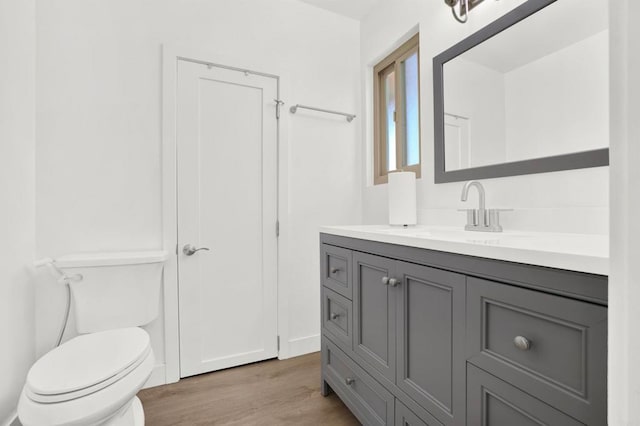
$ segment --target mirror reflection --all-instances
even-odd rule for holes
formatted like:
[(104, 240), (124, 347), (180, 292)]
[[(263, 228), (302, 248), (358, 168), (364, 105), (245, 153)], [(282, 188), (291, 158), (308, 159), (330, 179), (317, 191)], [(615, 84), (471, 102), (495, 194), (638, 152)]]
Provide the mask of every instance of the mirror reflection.
[(449, 171), (607, 148), (609, 136), (608, 17), (607, 0), (562, 0), (554, 3), (449, 61), (443, 65), (444, 101), (444, 143), (445, 170)]

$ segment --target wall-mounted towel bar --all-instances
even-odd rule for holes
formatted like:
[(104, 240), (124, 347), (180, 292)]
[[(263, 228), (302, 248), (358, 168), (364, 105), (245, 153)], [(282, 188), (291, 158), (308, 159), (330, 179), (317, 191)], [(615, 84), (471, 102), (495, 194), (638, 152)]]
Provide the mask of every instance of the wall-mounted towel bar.
[(344, 116), (348, 122), (351, 122), (357, 115), (347, 113), (318, 108), (297, 104), (290, 107), (290, 112), (294, 114), (296, 113), (298, 108), (306, 109), (316, 111), (332, 114)]

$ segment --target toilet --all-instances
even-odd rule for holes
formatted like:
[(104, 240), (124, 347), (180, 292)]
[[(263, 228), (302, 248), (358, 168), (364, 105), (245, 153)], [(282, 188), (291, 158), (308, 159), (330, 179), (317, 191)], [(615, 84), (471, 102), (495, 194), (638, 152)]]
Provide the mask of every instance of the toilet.
[(154, 368), (155, 360), (148, 332), (139, 327), (149, 323), (157, 317), (162, 268), (167, 256), (165, 252), (135, 252), (65, 256), (56, 260), (56, 266), (68, 274), (81, 274), (83, 280), (70, 283), (74, 321), (79, 334), (42, 356), (30, 369), (18, 403), (18, 416), (24, 426), (58, 426), (67, 425), (90, 426), (94, 425), (107, 426), (144, 425), (144, 414), (141, 401), (135, 396), (148, 380)]

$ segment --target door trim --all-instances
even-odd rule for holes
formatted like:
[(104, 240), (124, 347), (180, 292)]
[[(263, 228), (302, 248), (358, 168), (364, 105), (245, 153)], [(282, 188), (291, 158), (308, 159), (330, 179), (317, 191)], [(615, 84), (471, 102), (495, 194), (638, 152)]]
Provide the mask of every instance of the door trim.
[[(177, 145), (176, 134), (177, 68), (178, 60), (182, 60), (212, 65), (224, 68), (248, 72), (276, 79), (278, 98), (283, 99), (283, 87), (281, 77), (286, 74), (281, 70), (255, 62), (246, 58), (232, 58), (209, 52), (203, 48), (162, 44), (162, 127), (161, 131), (162, 143), (162, 230), (163, 248), (170, 254), (163, 271), (165, 377), (164, 384), (180, 381), (178, 276), (177, 253), (178, 234), (177, 223), (177, 172), (176, 155)], [(283, 243), (282, 245), (283, 230), (286, 226), (280, 212), (286, 212), (287, 195), (287, 140), (281, 129), (287, 129), (288, 114), (281, 113), (277, 126), (277, 215), (280, 222), (280, 238), (278, 238), (277, 294), (278, 334), (280, 338), (279, 359), (288, 358), (289, 347), (287, 290), (282, 286), (281, 273)], [(269, 68), (273, 73), (252, 70)]]

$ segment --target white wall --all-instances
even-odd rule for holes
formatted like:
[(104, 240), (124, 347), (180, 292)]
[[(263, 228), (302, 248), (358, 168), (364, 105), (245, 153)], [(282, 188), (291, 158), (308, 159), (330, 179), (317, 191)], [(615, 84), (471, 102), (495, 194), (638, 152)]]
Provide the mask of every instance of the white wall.
[(504, 75), (506, 99), (506, 118), (507, 160), (516, 161), (609, 147), (609, 67), (608, 30), (592, 36), (509, 72)]
[(640, 363), (640, 342), (638, 338), (638, 328), (640, 324), (640, 310), (638, 306), (640, 299), (640, 222), (637, 217), (640, 210), (640, 170), (638, 163), (640, 156), (640, 125), (638, 119), (640, 112), (640, 28), (634, 20), (640, 11), (640, 3), (634, 0), (610, 1), (611, 53), (611, 167), (611, 269), (609, 285), (609, 317), (608, 400), (609, 426), (632, 426), (640, 424)]
[[(191, 0), (187, 1), (167, 0), (69, 0), (62, 2), (39, 1), (37, 5), (38, 43), (37, 85), (38, 89), (37, 196), (38, 255), (57, 256), (73, 252), (160, 248), (162, 244), (161, 187), (161, 47), (163, 43), (196, 47), (211, 52), (229, 64), (251, 62), (258, 71), (280, 74), (286, 106), (281, 126), (283, 146), (280, 254), (280, 300), (289, 306), (290, 317), (281, 319), (288, 332), (283, 341), (283, 355), (319, 349), (319, 262), (317, 225), (360, 221), (360, 146), (358, 125), (339, 118), (300, 111), (293, 117), (288, 112), (289, 105), (299, 103), (359, 113), (359, 22), (292, 0)], [(54, 337), (63, 302), (59, 288), (38, 313), (38, 344), (42, 351)], [(161, 321), (152, 329), (154, 349), (163, 363)]]
[[(454, 211), (462, 206), (459, 200), (462, 183), (441, 184), (435, 185), (433, 180), (433, 91), (432, 58), (460, 40), (476, 31), (523, 2), (522, 0), (505, 2), (485, 2), (472, 11), (468, 24), (460, 25), (451, 16), (451, 11), (441, 1), (407, 0), (383, 0), (363, 21), (361, 27), (361, 46), (364, 104), (367, 109), (367, 122), (371, 121), (371, 67), (407, 37), (407, 33), (419, 26), (421, 49), (421, 121), (423, 177), (418, 182), (418, 223), (453, 225), (459, 226), (465, 221), (464, 214)], [(515, 211), (504, 214), (502, 222), (506, 228), (595, 233), (608, 233), (608, 167), (486, 180), (488, 206), (514, 208)], [(366, 149), (364, 153), (366, 187), (363, 192), (363, 219), (365, 223), (385, 223), (387, 219), (387, 185), (372, 186), (372, 135), (367, 124), (363, 123)], [(475, 203), (475, 198), (469, 201)]]
[(33, 288), (30, 271), (34, 258), (35, 232), (35, 174), (34, 170), (35, 150), (35, 25), (34, 0), (0, 0), (0, 200), (0, 221), (2, 228), (0, 235), (0, 312), (0, 424), (4, 421), (14, 409), (28, 369), (35, 358), (34, 341), (34, 309)]
[(444, 112), (469, 118), (470, 136), (469, 147), (470, 165), (475, 167), (504, 162), (506, 153), (505, 140), (505, 90), (504, 75), (500, 72), (462, 58), (458, 58), (444, 65), (444, 95)]

